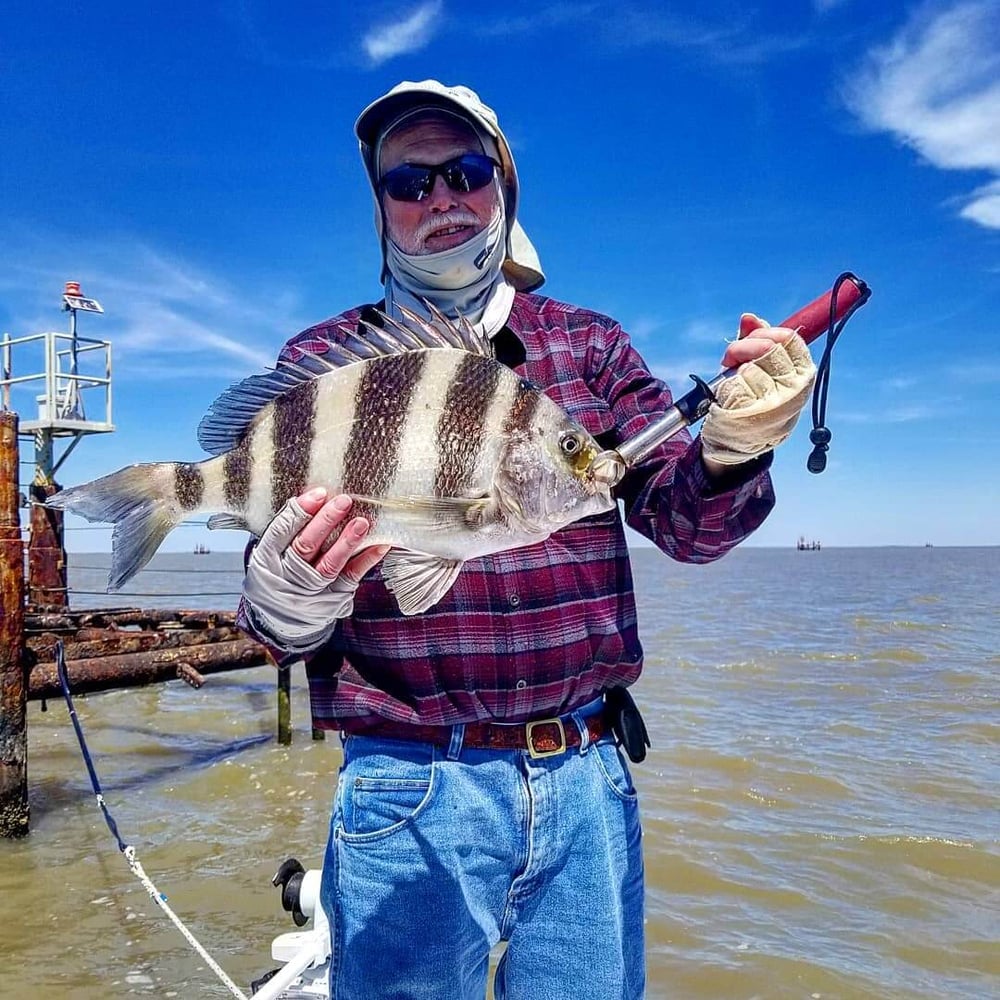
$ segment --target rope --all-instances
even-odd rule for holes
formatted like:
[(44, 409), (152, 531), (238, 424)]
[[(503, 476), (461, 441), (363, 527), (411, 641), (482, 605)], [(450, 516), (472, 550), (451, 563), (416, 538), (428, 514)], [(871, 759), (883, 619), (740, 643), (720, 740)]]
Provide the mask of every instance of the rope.
[(61, 687), (88, 772), (97, 801), (108, 827), (115, 839), (119, 850), (124, 856), (131, 871), (139, 880), (151, 898), (163, 911), (211, 970), (238, 1000), (250, 1000), (209, 954), (168, 905), (165, 897), (146, 874), (136, 855), (134, 847), (125, 843), (107, 806), (75, 709), (69, 687), (63, 645), (60, 640), (56, 645), (56, 665)]

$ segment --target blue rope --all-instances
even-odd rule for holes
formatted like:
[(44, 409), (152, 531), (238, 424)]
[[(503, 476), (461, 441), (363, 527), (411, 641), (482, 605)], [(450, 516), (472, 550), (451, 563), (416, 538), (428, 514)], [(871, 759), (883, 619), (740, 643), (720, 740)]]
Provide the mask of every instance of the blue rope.
[(93, 789), (107, 825), (117, 842), (118, 849), (123, 853), (128, 850), (128, 846), (121, 837), (114, 819), (106, 805), (101, 787), (75, 708), (69, 686), (62, 640), (56, 642), (55, 661), (58, 675), (64, 698), (67, 704), (70, 716), (90, 778)]

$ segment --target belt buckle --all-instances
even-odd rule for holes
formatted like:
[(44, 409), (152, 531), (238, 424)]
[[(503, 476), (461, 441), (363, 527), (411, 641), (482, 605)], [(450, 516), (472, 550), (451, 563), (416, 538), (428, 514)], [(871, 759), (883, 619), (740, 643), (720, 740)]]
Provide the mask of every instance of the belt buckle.
[[(525, 723), (525, 729), (527, 749), (531, 758), (536, 759), (544, 758), (564, 753), (567, 749), (566, 735), (562, 720), (557, 717)], [(558, 741), (553, 747), (546, 749), (541, 749), (536, 746), (535, 730), (540, 727), (554, 727), (558, 734)], [(539, 734), (539, 740), (545, 740), (546, 736)]]

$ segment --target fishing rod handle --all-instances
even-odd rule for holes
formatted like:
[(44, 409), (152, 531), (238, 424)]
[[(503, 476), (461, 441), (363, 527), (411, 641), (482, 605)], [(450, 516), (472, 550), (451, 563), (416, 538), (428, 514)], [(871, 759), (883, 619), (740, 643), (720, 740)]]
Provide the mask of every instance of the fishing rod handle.
[[(825, 293), (789, 317), (779, 325), (796, 331), (808, 345), (827, 332), (830, 325), (830, 313), (833, 290)], [(861, 301), (866, 301), (870, 294), (870, 290), (866, 282), (849, 273), (837, 290), (837, 299), (833, 322), (838, 322)]]

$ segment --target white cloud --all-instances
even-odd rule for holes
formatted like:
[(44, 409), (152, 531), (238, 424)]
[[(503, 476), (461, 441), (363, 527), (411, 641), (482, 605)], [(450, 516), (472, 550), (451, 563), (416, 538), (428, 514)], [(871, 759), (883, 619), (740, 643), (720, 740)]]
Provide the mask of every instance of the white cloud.
[(697, 54), (698, 58), (721, 64), (740, 66), (756, 66), (816, 44), (809, 34), (785, 35), (775, 32), (772, 25), (760, 26), (753, 11), (742, 12), (732, 18), (722, 19), (691, 15), (662, 4), (631, 0), (607, 6), (594, 20), (601, 41), (613, 49), (623, 49), (652, 46), (662, 46), (680, 51), (688, 50)]
[(482, 37), (504, 36), (527, 33), (555, 28), (581, 20), (586, 19), (599, 10), (600, 3), (563, 3), (559, 2), (546, 7), (535, 7), (530, 14), (522, 15), (504, 14), (496, 20), (488, 20), (478, 23), (473, 29), (476, 34)]
[(892, 376), (881, 381), (880, 385), (882, 389), (891, 392), (902, 392), (913, 388), (918, 385), (920, 380), (914, 376)]
[[(726, 65), (751, 66), (763, 64), (788, 53), (816, 44), (810, 35), (783, 35), (775, 33), (771, 24), (761, 29), (753, 12), (723, 19), (690, 14), (651, 0), (618, 0), (614, 4), (604, 0), (570, 3), (558, 1), (547, 5), (535, 5), (529, 14), (488, 15), (471, 30), (481, 37), (509, 36), (554, 30), (582, 23), (589, 41), (615, 53), (636, 48), (660, 46), (680, 51), (689, 50), (699, 58)], [(828, 0), (828, 5), (840, 3), (844, 0)]]
[(101, 300), (106, 315), (80, 319), (81, 336), (111, 340), (117, 374), (133, 379), (242, 377), (273, 364), (280, 344), (304, 325), (295, 314), (295, 295), (280, 289), (258, 289), (250, 296), (224, 278), (130, 238), (103, 238), (98, 245), (80, 244), (62, 234), (50, 233), (43, 237), (9, 234), (7, 246), (16, 246), (18, 251), (3, 262), (0, 284), (12, 336), (65, 328), (65, 320), (58, 311), (63, 283), (68, 277), (81, 280), (84, 292)]
[(632, 340), (636, 342), (641, 342), (649, 340), (652, 336), (664, 327), (664, 321), (659, 318), (648, 316), (640, 316), (627, 325), (626, 329)]
[(700, 344), (710, 344), (716, 347), (721, 357), (727, 343), (736, 338), (738, 331), (738, 323), (734, 320), (723, 321), (712, 319), (696, 319), (689, 322), (682, 331), (681, 335), (685, 341)]
[(874, 406), (867, 410), (855, 411), (838, 411), (833, 420), (853, 424), (908, 424), (918, 422), (940, 421), (949, 411), (946, 405), (941, 400), (928, 402), (918, 400), (911, 403), (894, 406)]
[(370, 61), (376, 65), (400, 55), (416, 51), (426, 46), (434, 35), (443, 10), (443, 0), (430, 0), (417, 7), (411, 15), (401, 20), (379, 26), (368, 32), (362, 40), (362, 45)]
[(994, 173), (994, 179), (970, 193), (959, 215), (988, 228), (1000, 228), (1000, 163), (1000, 0), (976, 0), (960, 3), (943, 12), (933, 8), (921, 8), (889, 43), (872, 51), (854, 79), (845, 87), (844, 96), (850, 108), (870, 130), (891, 132), (898, 140), (916, 150), (928, 163), (943, 169), (977, 169)]
[[(1000, 229), (1000, 179), (997, 179), (973, 192), (965, 205), (959, 213), (962, 217), (986, 227)], [(996, 126), (1000, 131), (1000, 118)]]
[(1000, 384), (1000, 356), (994, 358), (978, 356), (973, 364), (948, 366), (946, 372), (950, 379), (958, 383), (964, 388), (976, 386)]
[(704, 356), (690, 356), (680, 359), (672, 359), (662, 363), (652, 363), (650, 367), (653, 374), (665, 382), (669, 386), (675, 397), (681, 396), (694, 387), (694, 383), (689, 376), (693, 374), (708, 379), (718, 373), (720, 367), (718, 357)]

